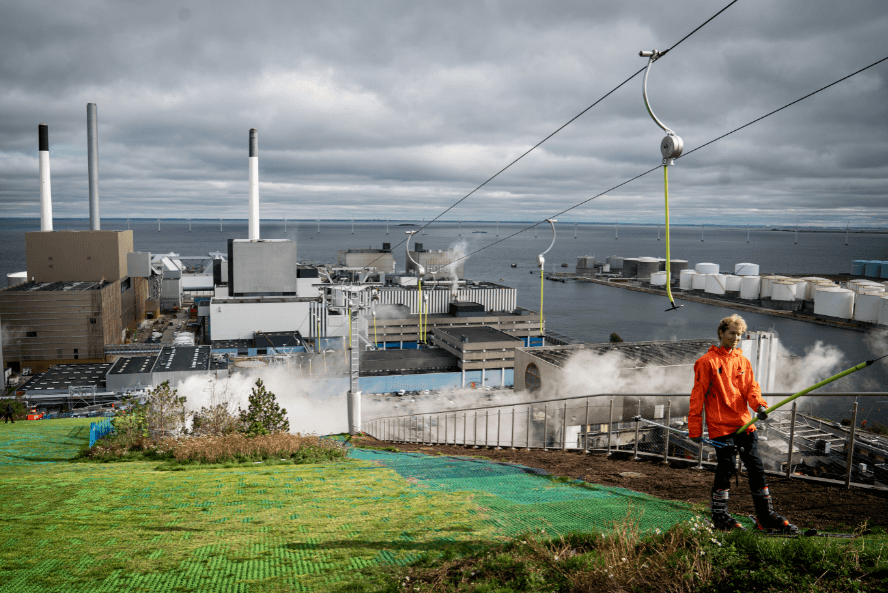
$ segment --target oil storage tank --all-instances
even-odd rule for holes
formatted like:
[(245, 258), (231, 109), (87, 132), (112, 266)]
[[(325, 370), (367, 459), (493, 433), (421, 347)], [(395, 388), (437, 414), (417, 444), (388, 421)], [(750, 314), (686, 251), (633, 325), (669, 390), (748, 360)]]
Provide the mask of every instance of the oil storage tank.
[(709, 294), (724, 295), (726, 291), (725, 282), (725, 275), (714, 273), (705, 275), (705, 292)]
[(756, 300), (760, 298), (761, 282), (761, 278), (758, 276), (742, 276), (741, 281), (740, 298), (747, 300)]
[(821, 315), (843, 319), (851, 319), (853, 315), (855, 293), (851, 290), (835, 287), (817, 288), (814, 301), (815, 303), (814, 314)]
[(879, 319), (882, 298), (884, 295), (884, 291), (865, 291), (856, 295), (854, 307), (853, 319), (864, 322), (877, 323)]
[(667, 274), (665, 271), (658, 271), (651, 274), (650, 280), (651, 286), (666, 286)]
[(864, 275), (870, 278), (876, 278), (880, 277), (880, 267), (883, 262), (876, 260), (868, 260), (865, 265), (865, 270)]
[(772, 286), (774, 282), (778, 280), (785, 279), (785, 276), (773, 275), (761, 276), (762, 281), (761, 284), (761, 290), (760, 294), (761, 298), (771, 298), (772, 294)]
[(657, 258), (644, 257), (638, 258), (636, 278), (643, 282), (650, 282), (652, 274), (659, 271), (660, 262)]
[(865, 267), (868, 260), (853, 260), (851, 268), (851, 275), (858, 276), (863, 276), (865, 272)]
[(606, 264), (610, 266), (610, 271), (619, 271), (623, 269), (623, 258), (616, 256), (611, 256), (606, 258)]
[(625, 278), (636, 278), (638, 271), (638, 258), (623, 258), (622, 265), (622, 276)]
[(692, 277), (692, 289), (702, 291), (706, 289), (707, 278), (708, 274), (695, 273)]
[(739, 292), (741, 288), (742, 277), (738, 275), (725, 275), (725, 288), (727, 292)]
[(687, 260), (680, 260), (672, 259), (670, 262), (670, 275), (673, 280), (679, 279), (682, 272), (689, 268), (689, 264)]
[(771, 286), (772, 290), (771, 299), (774, 301), (779, 301), (790, 302), (796, 300), (796, 294), (797, 284), (795, 281), (787, 279), (782, 279), (780, 280), (773, 281)]
[(754, 263), (737, 263), (734, 267), (734, 274), (741, 276), (759, 276), (759, 265)]
[(695, 265), (695, 271), (699, 274), (710, 274), (719, 272), (719, 268), (718, 264), (703, 262), (705, 263), (699, 263)]
[(683, 269), (685, 270), (681, 270), (679, 278), (679, 285), (680, 289), (685, 290), (693, 290), (693, 278), (696, 274), (696, 271), (687, 269)]

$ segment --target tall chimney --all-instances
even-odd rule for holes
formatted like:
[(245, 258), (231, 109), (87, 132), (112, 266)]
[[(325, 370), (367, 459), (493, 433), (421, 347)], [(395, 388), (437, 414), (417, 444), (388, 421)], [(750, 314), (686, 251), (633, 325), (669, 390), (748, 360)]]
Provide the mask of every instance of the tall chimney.
[(40, 195), (41, 213), (41, 231), (53, 231), (50, 173), (48, 131), (48, 125), (39, 123), (38, 128), (39, 160)]
[(249, 240), (254, 241), (258, 241), (260, 237), (259, 199), (258, 176), (258, 131), (255, 129), (250, 129), (249, 136)]
[(90, 230), (100, 230), (99, 199), (98, 162), (98, 141), (97, 118), (97, 108), (95, 103), (87, 103), (87, 124), (88, 158), (89, 196)]

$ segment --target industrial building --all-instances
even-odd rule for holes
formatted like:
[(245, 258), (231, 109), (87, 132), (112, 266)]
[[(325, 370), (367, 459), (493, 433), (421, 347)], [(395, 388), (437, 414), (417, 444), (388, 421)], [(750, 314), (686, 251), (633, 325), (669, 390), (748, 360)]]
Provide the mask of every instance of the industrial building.
[(460, 280), (464, 278), (464, 264), (463, 253), (454, 249), (440, 250), (425, 250), (423, 243), (416, 243), (413, 250), (407, 250), (406, 267), (406, 273), (414, 275), (418, 274), (418, 264), (426, 270), (422, 280), (430, 279), (454, 277)]
[(391, 244), (386, 242), (382, 244), (382, 249), (355, 249), (341, 250), (337, 251), (337, 266), (354, 269), (369, 270), (376, 270), (384, 272), (394, 272), (396, 264), (391, 248)]

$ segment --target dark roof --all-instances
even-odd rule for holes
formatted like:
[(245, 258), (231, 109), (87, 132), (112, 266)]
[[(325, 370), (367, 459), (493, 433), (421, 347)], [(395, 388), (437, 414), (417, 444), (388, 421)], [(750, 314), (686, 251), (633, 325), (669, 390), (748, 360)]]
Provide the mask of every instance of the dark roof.
[(192, 347), (166, 347), (161, 351), (153, 368), (153, 372), (173, 372), (195, 370), (205, 370), (209, 368), (209, 362), (211, 354), (211, 349), (207, 346), (202, 346)]
[(97, 282), (91, 281), (74, 281), (70, 282), (27, 282), (18, 284), (4, 289), (3, 292), (36, 292), (59, 291), (76, 291), (99, 290), (107, 286), (110, 282), (102, 281)]
[(212, 341), (212, 349), (241, 349), (245, 350), (254, 347), (254, 343), (253, 340), (247, 339), (238, 339), (234, 340), (216, 340)]
[(455, 340), (461, 340), (464, 335), (469, 343), (490, 342), (506, 341), (523, 342), (521, 339), (501, 331), (492, 328), (488, 326), (477, 326), (475, 327), (443, 328), (436, 327), (432, 330), (432, 334), (439, 333), (445, 334)]
[(299, 332), (255, 332), (254, 335), (255, 348), (284, 347), (291, 347), (302, 346), (302, 341)]
[(395, 349), (362, 351), (360, 362), (360, 371), (361, 375), (384, 374), (391, 374), (447, 370), (458, 370), (458, 359), (445, 350), (438, 348), (424, 348), (422, 349)]
[(153, 366), (158, 357), (156, 354), (151, 356), (138, 356), (121, 358), (116, 361), (108, 373), (110, 375), (137, 374), (150, 374)]
[[(633, 365), (626, 368), (635, 368), (651, 366), (691, 365), (707, 351), (714, 344), (714, 340), (679, 340), (681, 341), (607, 343), (601, 344), (585, 344), (585, 350), (601, 354), (615, 350), (620, 352)], [(582, 348), (572, 347), (563, 348), (531, 348), (526, 350), (534, 356), (559, 367), (564, 367), (565, 361)]]
[(66, 391), (69, 386), (80, 387), (88, 387), (100, 385), (103, 381), (112, 363), (95, 363), (91, 364), (70, 364), (56, 365), (45, 372), (34, 376), (17, 391), (36, 392), (53, 390)]

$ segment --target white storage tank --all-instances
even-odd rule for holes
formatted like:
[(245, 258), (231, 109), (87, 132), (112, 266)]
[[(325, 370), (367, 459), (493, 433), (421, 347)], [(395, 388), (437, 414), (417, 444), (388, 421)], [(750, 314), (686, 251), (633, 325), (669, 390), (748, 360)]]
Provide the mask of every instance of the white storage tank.
[(759, 276), (759, 265), (752, 263), (737, 263), (734, 267), (734, 274), (741, 276)]
[(851, 319), (853, 315), (855, 294), (853, 291), (846, 289), (829, 287), (818, 289), (815, 295), (815, 300), (814, 314), (822, 315), (844, 319)]
[(872, 323), (878, 323), (882, 298), (884, 295), (884, 291), (865, 291), (857, 295), (855, 299), (853, 319), (860, 321)]
[(689, 290), (693, 289), (693, 278), (697, 275), (695, 270), (683, 269), (685, 270), (681, 270), (679, 278), (679, 285), (680, 289), (685, 290)]
[(670, 264), (670, 268), (671, 278), (674, 280), (680, 277), (681, 272), (688, 269), (689, 265), (687, 260), (683, 260), (671, 259)]
[(622, 270), (623, 266), (623, 258), (616, 256), (611, 256), (606, 258), (606, 263), (610, 266), (610, 270), (613, 271)]
[(718, 264), (710, 263), (699, 263), (695, 265), (695, 271), (699, 274), (710, 274), (719, 272), (719, 268)]
[(748, 300), (756, 300), (760, 297), (761, 283), (761, 278), (758, 276), (743, 276), (741, 279), (740, 298)]
[(667, 273), (664, 271), (659, 271), (651, 274), (650, 279), (651, 285), (656, 286), (665, 286), (666, 284)]
[(772, 283), (772, 292), (771, 299), (775, 301), (796, 301), (796, 282), (792, 280), (777, 280)]
[(878, 324), (888, 326), (888, 295), (880, 296), (880, 309), (878, 319)]
[(726, 291), (725, 284), (725, 275), (712, 273), (714, 274), (705, 274), (705, 292), (711, 294), (723, 295)]
[(706, 280), (708, 275), (706, 274), (695, 273), (692, 277), (692, 286), (693, 290), (704, 290), (706, 287)]
[(761, 289), (760, 294), (761, 298), (771, 298), (772, 294), (772, 285), (776, 280), (787, 279), (783, 276), (775, 275), (770, 275), (766, 276), (761, 276)]
[(742, 277), (738, 275), (725, 275), (725, 288), (727, 292), (739, 292), (741, 289), (741, 285)]
[(795, 292), (796, 296), (796, 300), (804, 301), (807, 300), (813, 300), (808, 298), (809, 291), (814, 290), (810, 287), (814, 286), (807, 281), (803, 279), (793, 279), (796, 285)]

